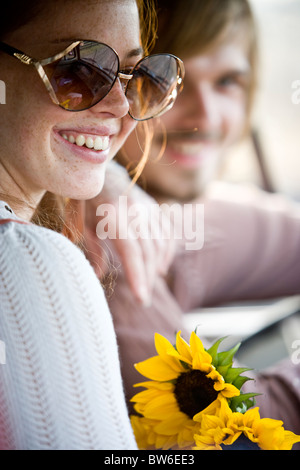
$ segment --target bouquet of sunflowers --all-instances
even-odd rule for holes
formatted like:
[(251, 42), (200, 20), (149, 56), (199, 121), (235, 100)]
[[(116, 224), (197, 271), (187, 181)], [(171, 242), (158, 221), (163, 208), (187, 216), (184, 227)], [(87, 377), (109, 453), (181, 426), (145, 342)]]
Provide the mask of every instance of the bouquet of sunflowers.
[(250, 379), (242, 374), (250, 369), (233, 367), (233, 358), (240, 345), (224, 352), (217, 351), (224, 338), (220, 339), (208, 349), (205, 349), (200, 339), (194, 331), (191, 335), (189, 344), (182, 338), (180, 331), (176, 337), (175, 347), (165, 337), (155, 334), (155, 344), (158, 355), (135, 365), (140, 374), (151, 380), (134, 385), (145, 389), (131, 398), (137, 415), (131, 416), (131, 421), (139, 449), (162, 449), (223, 450), (244, 440), (248, 449), (251, 445), (263, 450), (290, 450), (295, 443), (300, 442), (300, 437), (284, 429), (282, 421), (260, 417), (258, 406), (253, 409), (255, 393), (242, 393), (241, 389), (244, 383)]

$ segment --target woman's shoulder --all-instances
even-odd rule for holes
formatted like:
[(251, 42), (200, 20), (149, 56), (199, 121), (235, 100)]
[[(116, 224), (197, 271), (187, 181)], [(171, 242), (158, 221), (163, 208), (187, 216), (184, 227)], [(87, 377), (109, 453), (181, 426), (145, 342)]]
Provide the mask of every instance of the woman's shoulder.
[(0, 235), (2, 239), (2, 243), (6, 238), (9, 243), (10, 239), (15, 241), (16, 243), (18, 239), (21, 244), (25, 238), (29, 244), (30, 240), (37, 245), (40, 243), (43, 244), (47, 243), (56, 246), (62, 244), (72, 249), (73, 247), (76, 251), (77, 247), (73, 243), (64, 236), (54, 231), (34, 224), (21, 219), (15, 214), (8, 204), (0, 200)]
[(67, 238), (63, 235), (49, 229), (25, 222), (18, 218), (7, 204), (0, 202), (0, 264), (6, 279), (13, 277), (21, 285), (39, 284), (43, 281), (45, 285), (55, 286), (59, 290), (64, 290), (68, 292), (74, 288), (79, 291), (76, 295), (87, 291), (91, 297), (103, 300), (104, 293), (92, 267), (82, 251)]
[[(6, 202), (0, 200), (0, 227), (6, 226), (10, 223), (14, 222), (24, 225), (22, 224), (29, 225), (24, 221), (18, 218), (10, 207)], [(4, 231), (2, 227), (1, 233), (5, 232)]]
[(42, 227), (36, 225), (18, 218), (9, 205), (0, 200), (0, 250), (16, 260), (19, 259), (21, 253), (25, 257), (27, 253), (31, 255), (38, 255), (53, 261), (59, 257), (65, 259), (69, 255), (76, 258), (86, 259), (84, 255), (78, 247), (74, 245), (71, 241), (64, 236), (52, 230)]

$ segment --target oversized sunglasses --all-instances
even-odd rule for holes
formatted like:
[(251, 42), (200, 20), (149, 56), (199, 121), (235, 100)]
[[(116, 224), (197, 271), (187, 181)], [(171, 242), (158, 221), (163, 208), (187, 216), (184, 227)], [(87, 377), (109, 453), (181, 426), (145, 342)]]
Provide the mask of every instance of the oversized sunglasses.
[(120, 70), (120, 63), (118, 55), (115, 50), (105, 44), (93, 41), (79, 40), (74, 42), (61, 52), (49, 58), (37, 60), (14, 48), (0, 41), (0, 50), (18, 59), (23, 63), (35, 67), (48, 91), (53, 102), (68, 111), (82, 111), (90, 108), (103, 99), (110, 91), (118, 79), (126, 81), (125, 87), (125, 94), (129, 104), (129, 114), (133, 119), (141, 121), (156, 117), (171, 108), (178, 94), (183, 87), (184, 69), (182, 61), (172, 54), (155, 54), (144, 57), (129, 71)]

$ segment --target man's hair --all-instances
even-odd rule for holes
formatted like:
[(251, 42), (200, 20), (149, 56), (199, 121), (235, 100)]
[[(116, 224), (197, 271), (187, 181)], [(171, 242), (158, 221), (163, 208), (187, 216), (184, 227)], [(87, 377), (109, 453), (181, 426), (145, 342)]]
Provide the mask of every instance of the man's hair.
[(157, 0), (158, 27), (157, 40), (153, 52), (166, 52), (175, 54), (183, 60), (207, 52), (214, 47), (231, 38), (235, 39), (240, 33), (248, 49), (248, 58), (251, 69), (251, 78), (248, 93), (249, 111), (250, 111), (256, 86), (257, 64), (257, 35), (255, 21), (248, 0)]

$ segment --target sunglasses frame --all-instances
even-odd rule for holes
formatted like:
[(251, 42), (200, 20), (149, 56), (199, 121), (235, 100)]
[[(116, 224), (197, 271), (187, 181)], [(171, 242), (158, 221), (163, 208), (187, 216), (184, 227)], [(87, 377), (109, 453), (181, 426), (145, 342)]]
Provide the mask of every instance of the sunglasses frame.
[[(65, 56), (83, 42), (91, 42), (95, 43), (98, 41), (78, 40), (71, 44), (61, 52), (54, 55), (48, 58), (38, 60), (11, 46), (5, 43), (0, 41), (0, 50), (13, 57), (14, 57), (26, 65), (33, 65), (36, 69), (46, 88), (54, 104), (58, 105), (63, 109), (70, 112), (81, 112), (94, 106), (107, 96), (102, 97), (99, 101), (88, 107), (80, 110), (74, 110), (68, 109), (61, 105), (58, 100), (50, 81), (44, 69), (45, 66), (57, 61)], [(134, 118), (129, 112), (128, 114), (135, 120), (139, 121), (148, 120), (160, 116), (172, 107), (178, 94), (182, 91), (183, 85), (183, 80), (185, 73), (183, 62), (179, 58), (171, 54), (163, 53), (161, 54), (155, 54), (146, 56), (139, 60), (132, 69), (132, 71), (144, 60), (150, 57), (159, 56), (167, 56), (172, 57), (176, 60), (178, 73), (177, 76), (177, 85), (178, 89), (176, 95), (171, 103), (167, 104), (164, 108), (154, 115), (148, 118), (142, 119)], [(126, 74), (120, 71), (120, 62), (118, 54), (113, 48), (106, 44), (98, 42), (112, 50), (115, 54), (118, 60), (118, 71), (109, 91), (110, 92), (117, 79), (126, 80), (126, 86), (124, 90), (125, 97), (129, 81), (135, 76), (132, 74)]]

